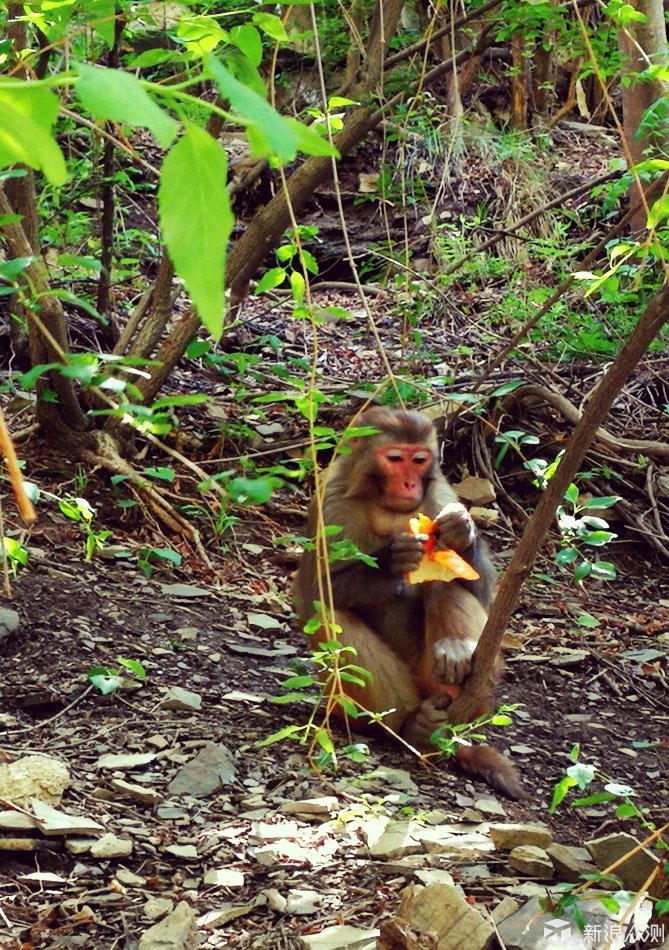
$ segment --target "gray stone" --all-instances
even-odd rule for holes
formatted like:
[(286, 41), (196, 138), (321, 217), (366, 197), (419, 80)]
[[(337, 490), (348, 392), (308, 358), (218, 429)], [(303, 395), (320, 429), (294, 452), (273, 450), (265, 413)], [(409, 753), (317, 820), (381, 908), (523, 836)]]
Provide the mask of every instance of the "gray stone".
[(546, 880), (552, 879), (554, 872), (552, 863), (547, 853), (541, 848), (531, 845), (521, 845), (511, 850), (508, 859), (509, 865), (515, 870), (528, 876)]
[(120, 838), (110, 832), (104, 835), (91, 846), (90, 852), (92, 857), (99, 859), (108, 859), (128, 856), (132, 853), (133, 847), (132, 840)]
[(595, 874), (599, 871), (589, 859), (589, 852), (584, 848), (572, 846), (567, 846), (554, 842), (546, 849), (556, 873), (560, 880), (570, 883), (577, 883), (582, 880), (581, 875), (586, 874)]
[(552, 842), (552, 834), (546, 825), (539, 823), (516, 824), (512, 823), (490, 823), (489, 832), (494, 844), (497, 849), (510, 851), (519, 846), (528, 845), (545, 848)]
[(20, 619), (18, 613), (14, 610), (7, 608), (0, 608), (0, 640), (12, 635), (18, 631)]
[(199, 711), (202, 705), (202, 697), (197, 693), (178, 687), (171, 687), (167, 692), (164, 698), (159, 704), (159, 708), (168, 710)]
[(196, 950), (201, 944), (197, 931), (196, 921), (193, 912), (188, 904), (182, 900), (172, 913), (146, 931), (139, 940), (138, 950)]
[(168, 789), (170, 795), (181, 796), (188, 795), (197, 798), (202, 798), (213, 794), (223, 787), (230, 785), (235, 781), (236, 775), (233, 756), (224, 744), (207, 743), (192, 760), (183, 766), (169, 784)]
[[(639, 845), (638, 840), (628, 833), (615, 833), (585, 842), (585, 846), (599, 869), (604, 871)], [(643, 848), (612, 871), (622, 881), (625, 888), (634, 891), (641, 890), (648, 878), (660, 862), (658, 858)]]
[[(429, 942), (421, 941), (421, 937), (432, 938), (434, 948), (441, 950), (483, 950), (489, 946), (495, 932), (491, 921), (475, 907), (470, 905), (459, 890), (446, 884), (435, 883), (427, 886), (411, 885), (404, 890), (400, 907), (396, 916), (382, 925), (381, 933), (376, 950), (390, 950), (397, 946), (432, 946)], [(404, 944), (397, 942), (398, 936), (411, 936)]]

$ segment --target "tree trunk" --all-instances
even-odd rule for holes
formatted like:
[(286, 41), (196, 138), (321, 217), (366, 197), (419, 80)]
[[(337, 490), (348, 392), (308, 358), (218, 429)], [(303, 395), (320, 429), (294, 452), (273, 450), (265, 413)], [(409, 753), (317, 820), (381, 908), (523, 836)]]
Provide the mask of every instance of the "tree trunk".
[[(640, 162), (646, 157), (657, 157), (660, 152), (665, 158), (669, 145), (669, 133), (663, 111), (646, 130), (640, 130), (641, 121), (645, 112), (655, 104), (660, 104), (669, 93), (669, 83), (658, 78), (651, 81), (639, 79), (639, 75), (651, 65), (660, 65), (666, 55), (667, 39), (662, 0), (631, 0), (633, 7), (645, 16), (645, 22), (631, 22), (619, 32), (619, 43), (623, 76), (622, 92), (623, 104), (623, 126), (627, 149), (634, 165)], [(640, 212), (635, 215), (632, 224), (633, 230), (642, 231), (646, 225), (646, 214), (643, 205)], [(634, 181), (630, 190), (630, 203), (635, 204), (644, 191)]]
[(450, 723), (468, 722), (489, 704), (494, 665), (506, 627), (516, 607), (521, 587), (528, 576), (553, 521), (555, 513), (607, 414), (614, 400), (653, 340), (669, 318), (669, 283), (665, 285), (651, 300), (626, 344), (602, 379), (573, 431), (556, 472), (525, 529), (502, 581), (474, 656), (472, 672), (460, 694), (447, 711)]

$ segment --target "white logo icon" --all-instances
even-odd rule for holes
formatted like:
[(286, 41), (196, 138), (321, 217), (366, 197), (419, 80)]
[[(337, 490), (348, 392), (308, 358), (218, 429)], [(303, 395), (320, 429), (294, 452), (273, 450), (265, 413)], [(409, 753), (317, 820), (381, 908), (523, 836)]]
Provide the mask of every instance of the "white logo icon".
[(551, 920), (544, 924), (543, 936), (552, 944), (558, 944), (565, 943), (571, 939), (571, 925), (569, 921), (559, 918)]

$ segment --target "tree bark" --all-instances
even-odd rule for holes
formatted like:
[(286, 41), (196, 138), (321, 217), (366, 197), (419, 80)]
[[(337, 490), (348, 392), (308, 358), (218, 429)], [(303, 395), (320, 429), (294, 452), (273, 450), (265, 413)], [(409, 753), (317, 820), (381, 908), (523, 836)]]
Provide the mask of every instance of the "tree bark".
[(499, 651), (504, 632), (517, 604), (521, 587), (529, 574), (552, 523), (556, 511), (616, 397), (653, 340), (669, 318), (669, 284), (665, 284), (651, 300), (630, 337), (588, 401), (584, 414), (574, 429), (558, 468), (527, 525), (500, 585), (486, 625), (474, 655), (472, 671), (461, 692), (447, 711), (450, 723), (468, 722), (490, 703), (494, 663)]
[[(645, 22), (632, 22), (619, 32), (619, 44), (623, 77), (622, 89), (623, 107), (623, 127), (627, 148), (634, 164), (641, 162), (646, 157), (657, 157), (659, 153), (666, 153), (669, 148), (669, 131), (662, 115), (658, 115), (654, 130), (639, 132), (643, 115), (651, 107), (669, 94), (669, 83), (660, 79), (639, 81), (639, 76), (651, 65), (660, 65), (666, 55), (667, 40), (662, 0), (631, 0), (633, 6), (646, 17)], [(646, 213), (642, 203), (642, 209), (633, 217), (632, 226), (634, 230), (641, 231), (646, 227)], [(636, 204), (644, 192), (637, 182), (633, 182), (630, 191), (630, 204)]]

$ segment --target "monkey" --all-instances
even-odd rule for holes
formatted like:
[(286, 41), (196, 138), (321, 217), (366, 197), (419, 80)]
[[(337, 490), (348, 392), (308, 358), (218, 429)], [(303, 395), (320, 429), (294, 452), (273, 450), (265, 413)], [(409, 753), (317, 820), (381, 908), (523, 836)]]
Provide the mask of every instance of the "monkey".
[[(341, 629), (337, 639), (356, 650), (353, 662), (371, 673), (371, 681), (362, 686), (344, 682), (346, 695), (372, 713), (385, 713), (382, 723), (419, 751), (435, 750), (429, 737), (446, 719), (446, 709), (471, 670), (471, 657), (485, 625), (494, 594), (496, 575), (487, 546), (439, 466), (437, 438), (433, 423), (421, 413), (374, 407), (361, 414), (356, 424), (376, 430), (375, 434), (350, 439), (349, 454), (339, 454), (326, 473), (322, 500), (323, 524), (342, 528), (335, 538), (351, 540), (361, 553), (374, 557), (376, 567), (355, 558), (330, 561), (330, 578), (335, 622)], [(436, 521), (437, 547), (455, 549), (479, 574), (478, 581), (432, 581), (410, 586), (405, 576), (416, 569), (424, 553), (423, 540), (409, 532), (409, 518), (421, 512)], [(502, 754), (487, 746), (460, 748), (455, 763), (464, 771), (482, 778), (492, 787), (515, 799), (527, 796), (512, 764)], [(318, 557), (314, 550), (304, 550), (294, 581), (293, 593), (299, 621), (304, 626), (314, 614), (314, 602), (318, 600)], [(307, 532), (310, 537), (317, 535), (318, 507), (316, 497), (309, 505)]]

